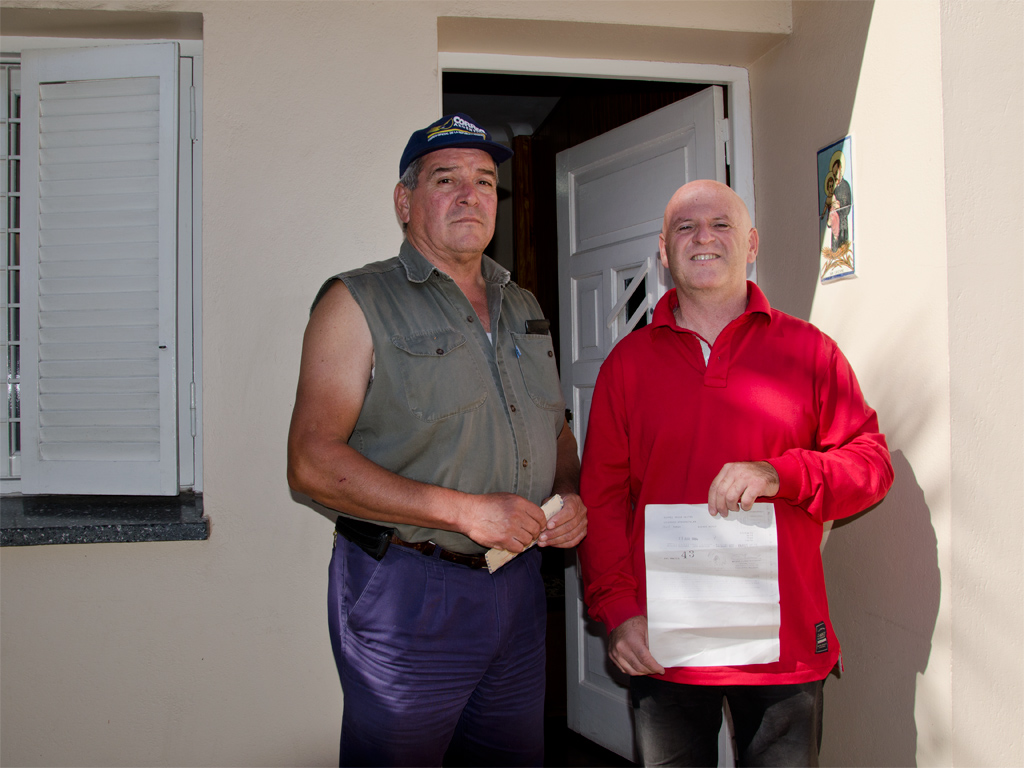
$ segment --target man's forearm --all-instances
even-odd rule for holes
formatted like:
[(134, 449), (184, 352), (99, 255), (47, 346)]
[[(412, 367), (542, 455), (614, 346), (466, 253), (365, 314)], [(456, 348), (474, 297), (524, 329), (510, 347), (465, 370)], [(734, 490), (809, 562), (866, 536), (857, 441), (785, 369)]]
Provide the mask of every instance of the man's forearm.
[(458, 509), (467, 495), (454, 490), (415, 481), (393, 473), (366, 458), (345, 443), (321, 447), (316, 451), (290, 449), (288, 476), (290, 487), (325, 506), (348, 514), (381, 522), (413, 525), (422, 527), (454, 530), (459, 517)]
[(288, 477), (291, 487), (328, 507), (356, 516), (384, 523), (406, 524), (461, 533), (485, 548), (496, 547), (519, 553), (542, 533), (547, 521), (539, 506), (513, 493), (471, 494), (409, 479), (389, 471), (366, 458), (346, 444), (334, 443), (328, 446), (318, 443), (316, 451), (301, 446), (290, 449)]
[(566, 421), (557, 439), (556, 465), (552, 493), (557, 493), (562, 495), (579, 493), (580, 467), (577, 444), (574, 434)]

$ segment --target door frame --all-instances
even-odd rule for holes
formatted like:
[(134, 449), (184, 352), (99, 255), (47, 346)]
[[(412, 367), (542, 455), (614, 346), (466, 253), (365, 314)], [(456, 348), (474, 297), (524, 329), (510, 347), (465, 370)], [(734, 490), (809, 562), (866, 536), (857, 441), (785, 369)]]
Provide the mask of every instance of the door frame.
[(627, 60), (568, 58), (463, 52), (438, 52), (438, 115), (443, 114), (443, 94), (441, 73), (446, 72), (467, 72), (489, 74), (516, 74), (646, 80), (695, 83), (725, 86), (728, 118), (727, 163), (730, 169), (730, 185), (747, 205), (752, 221), (756, 225), (749, 74), (746, 68), (736, 66)]
[[(746, 68), (736, 66), (627, 60), (579, 59), (501, 54), (438, 52), (438, 116), (443, 114), (443, 83), (441, 75), (445, 72), (460, 72), (490, 74), (584, 77), (632, 80), (651, 80), (725, 86), (727, 113), (726, 160), (730, 185), (745, 203), (756, 227), (756, 220), (749, 74)], [(719, 756), (731, 764), (732, 751), (727, 744)], [(756, 272), (750, 271), (748, 278), (756, 280)], [(570, 616), (567, 600), (567, 622)]]

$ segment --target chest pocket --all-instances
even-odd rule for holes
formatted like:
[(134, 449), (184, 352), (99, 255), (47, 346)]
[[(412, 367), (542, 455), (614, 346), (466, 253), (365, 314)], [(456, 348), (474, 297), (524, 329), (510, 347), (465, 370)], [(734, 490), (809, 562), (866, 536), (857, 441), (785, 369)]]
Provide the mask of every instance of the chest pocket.
[(463, 333), (452, 330), (441, 330), (406, 336), (391, 336), (391, 342), (399, 351), (397, 358), (409, 408), (416, 417), (427, 422), (434, 422), (479, 408), (486, 401), (487, 391), (479, 364)]
[(518, 351), (517, 355), (520, 368), (529, 395), (537, 406), (546, 410), (562, 411), (565, 407), (559, 382), (551, 337), (546, 334), (530, 334), (512, 333), (511, 335)]

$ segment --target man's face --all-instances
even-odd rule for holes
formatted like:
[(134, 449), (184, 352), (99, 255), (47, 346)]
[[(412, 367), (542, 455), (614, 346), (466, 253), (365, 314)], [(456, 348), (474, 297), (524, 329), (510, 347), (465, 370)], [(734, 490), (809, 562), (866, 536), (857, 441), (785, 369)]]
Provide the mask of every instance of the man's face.
[(659, 239), (662, 264), (669, 269), (677, 288), (685, 294), (724, 292), (728, 295), (746, 291), (746, 265), (756, 260), (758, 237), (742, 200), (727, 186), (713, 181), (697, 181), (686, 185), (676, 192), (666, 210), (662, 233)]
[(479, 256), (493, 236), (497, 204), (497, 178), (495, 162), (487, 152), (475, 149), (451, 148), (436, 151), (424, 156), (417, 187), (412, 192), (400, 184), (395, 189), (395, 204), (400, 220), (407, 225), (406, 235), (410, 243), (426, 256), (445, 260)]
[(837, 184), (842, 178), (842, 166), (840, 162), (836, 161), (833, 165), (833, 174), (835, 178)]

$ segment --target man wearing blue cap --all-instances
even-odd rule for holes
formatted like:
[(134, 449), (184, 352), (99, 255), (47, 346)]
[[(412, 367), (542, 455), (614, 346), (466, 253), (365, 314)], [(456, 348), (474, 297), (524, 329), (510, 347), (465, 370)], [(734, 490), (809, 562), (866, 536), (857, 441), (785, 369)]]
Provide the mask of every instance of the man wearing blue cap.
[[(289, 438), (289, 482), (292, 488), (339, 512), (329, 588), (329, 624), (344, 695), (341, 765), (542, 765), (546, 605), (537, 546), (574, 547), (586, 534), (586, 510), (579, 498), (577, 444), (566, 422), (548, 325), (534, 297), (510, 281), (509, 273), (482, 253), (493, 235), (497, 202), (497, 165), (513, 154), (464, 114), (445, 117), (412, 135), (401, 158), (393, 204), (406, 236), (397, 257), (332, 277), (317, 295), (304, 339), (298, 388)], [(490, 547), (521, 554), (492, 572), (484, 556)], [(559, 493), (565, 506), (548, 521), (539, 504)]]

